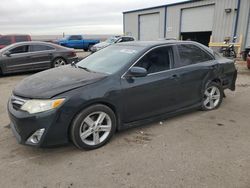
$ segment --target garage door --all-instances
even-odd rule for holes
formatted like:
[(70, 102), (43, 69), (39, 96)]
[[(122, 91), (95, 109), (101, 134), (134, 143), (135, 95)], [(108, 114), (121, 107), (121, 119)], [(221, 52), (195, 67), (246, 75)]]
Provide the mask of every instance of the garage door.
[(160, 28), (159, 23), (159, 13), (153, 13), (155, 14), (140, 15), (139, 18), (139, 40), (155, 40), (159, 39), (160, 33), (159, 34)]
[(184, 9), (182, 10), (181, 23), (181, 32), (197, 32), (212, 31), (214, 15), (214, 5), (210, 5), (212, 6), (207, 6), (199, 7)]
[(247, 32), (248, 30), (247, 34), (246, 45), (246, 47), (250, 47), (250, 17), (249, 19), (248, 28)]

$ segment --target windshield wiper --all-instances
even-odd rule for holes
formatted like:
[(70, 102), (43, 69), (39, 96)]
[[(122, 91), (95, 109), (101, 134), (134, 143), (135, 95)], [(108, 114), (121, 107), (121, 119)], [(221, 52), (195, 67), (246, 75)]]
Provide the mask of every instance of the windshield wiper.
[(89, 69), (85, 67), (79, 66), (76, 67), (79, 68), (89, 72), (94, 72)]

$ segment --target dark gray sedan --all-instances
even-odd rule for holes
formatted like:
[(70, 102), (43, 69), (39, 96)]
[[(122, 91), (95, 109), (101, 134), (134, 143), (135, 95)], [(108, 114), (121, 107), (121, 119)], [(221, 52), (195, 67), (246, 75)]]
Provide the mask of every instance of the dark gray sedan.
[(10, 45), (0, 50), (0, 72), (1, 74), (21, 72), (28, 71), (48, 69), (54, 67), (58, 67), (72, 62), (77, 60), (76, 54), (74, 50), (50, 43), (30, 41), (31, 42), (21, 42)]

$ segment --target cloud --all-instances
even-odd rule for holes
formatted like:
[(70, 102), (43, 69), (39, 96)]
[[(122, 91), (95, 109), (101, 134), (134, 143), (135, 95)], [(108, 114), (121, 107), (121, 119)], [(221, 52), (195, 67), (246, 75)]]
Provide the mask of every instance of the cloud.
[(78, 33), (93, 34), (122, 34), (122, 13), (123, 11), (154, 6), (176, 2), (178, 0), (164, 0), (166, 1), (158, 0), (128, 0), (124, 1), (112, 0), (62, 0), (58, 1), (52, 0), (1, 0), (0, 9), (0, 34), (7, 33), (18, 33), (41, 34), (60, 34), (63, 32), (74, 34)]

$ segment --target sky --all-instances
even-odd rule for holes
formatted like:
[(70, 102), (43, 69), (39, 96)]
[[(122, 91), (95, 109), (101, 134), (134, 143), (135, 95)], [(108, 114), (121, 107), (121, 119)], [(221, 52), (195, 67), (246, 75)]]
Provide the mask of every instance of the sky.
[(0, 7), (0, 34), (20, 33), (34, 35), (58, 35), (63, 33), (68, 34), (122, 34), (123, 28), (123, 19), (122, 12), (137, 9), (179, 2), (184, 0), (105, 0), (1, 0)]

